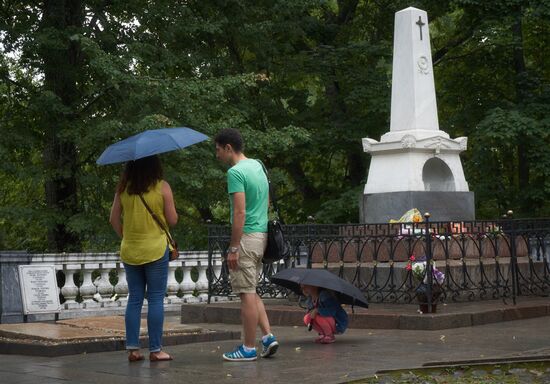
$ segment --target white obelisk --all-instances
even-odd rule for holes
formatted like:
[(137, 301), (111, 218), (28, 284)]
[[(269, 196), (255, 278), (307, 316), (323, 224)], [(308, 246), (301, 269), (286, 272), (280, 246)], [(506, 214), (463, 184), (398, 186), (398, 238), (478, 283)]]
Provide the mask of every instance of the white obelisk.
[(433, 131), (439, 130), (434, 80), (431, 57), (431, 49), (428, 25), (428, 20), (426, 12), (411, 7), (396, 13), (395, 17), (394, 48), (392, 79), (392, 87), (390, 131), (424, 130)]
[(390, 131), (382, 136), (380, 142), (369, 138), (362, 139), (364, 150), (372, 155), (367, 182), (365, 186), (361, 210), (362, 222), (384, 222), (392, 218), (396, 219), (408, 209), (415, 208), (431, 212), (435, 219), (443, 220), (458, 219), (464, 220), (473, 219), (474, 214), (473, 201), (473, 193), (469, 192), (468, 185), (465, 179), (459, 154), (467, 148), (467, 137), (451, 139), (447, 133), (439, 129), (428, 20), (426, 11), (410, 7), (395, 14)]

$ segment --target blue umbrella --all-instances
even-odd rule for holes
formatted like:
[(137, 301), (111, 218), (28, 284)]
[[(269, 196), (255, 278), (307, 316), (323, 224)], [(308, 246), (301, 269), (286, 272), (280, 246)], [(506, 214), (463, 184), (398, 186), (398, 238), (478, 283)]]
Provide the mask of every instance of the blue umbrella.
[(181, 149), (208, 139), (208, 136), (189, 128), (184, 127), (180, 128), (168, 128), (145, 131), (141, 133), (120, 141), (107, 147), (95, 163), (100, 165), (104, 165), (135, 160), (153, 155)]

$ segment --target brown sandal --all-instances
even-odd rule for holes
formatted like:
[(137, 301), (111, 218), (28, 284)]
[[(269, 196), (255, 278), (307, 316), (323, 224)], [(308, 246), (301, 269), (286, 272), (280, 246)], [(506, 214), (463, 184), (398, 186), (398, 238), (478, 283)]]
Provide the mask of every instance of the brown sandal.
[(150, 357), (149, 358), (151, 362), (164, 361), (169, 361), (173, 360), (172, 356), (171, 356), (168, 354), (166, 354), (166, 357), (159, 357), (154, 353), (150, 353)]
[(128, 361), (131, 362), (135, 362), (139, 361), (144, 360), (144, 356), (138, 352), (130, 351), (128, 355)]

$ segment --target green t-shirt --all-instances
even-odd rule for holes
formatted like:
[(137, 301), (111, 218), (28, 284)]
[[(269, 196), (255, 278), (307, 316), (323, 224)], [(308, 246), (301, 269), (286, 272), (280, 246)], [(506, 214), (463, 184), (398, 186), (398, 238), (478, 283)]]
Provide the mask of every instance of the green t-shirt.
[(268, 202), (269, 190), (267, 178), (262, 166), (257, 160), (251, 159), (245, 159), (240, 161), (227, 171), (228, 193), (230, 194), (231, 220), (233, 219), (233, 201), (231, 194), (238, 192), (245, 192), (245, 202), (246, 206), (245, 223), (243, 229), (243, 233), (267, 232), (268, 212)]

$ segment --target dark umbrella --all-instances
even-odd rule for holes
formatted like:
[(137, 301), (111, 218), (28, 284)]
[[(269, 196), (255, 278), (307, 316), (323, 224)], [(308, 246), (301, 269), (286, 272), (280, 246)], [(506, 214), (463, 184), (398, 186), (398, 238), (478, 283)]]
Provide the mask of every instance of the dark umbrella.
[(325, 269), (290, 268), (281, 271), (272, 276), (270, 280), (274, 283), (289, 289), (302, 296), (300, 284), (316, 286), (334, 291), (337, 295), (340, 303), (345, 304), (355, 305), (368, 308), (368, 304), (367, 300), (361, 291), (356, 287)]
[(102, 165), (110, 164), (135, 160), (153, 155), (181, 149), (202, 141), (208, 139), (208, 136), (189, 128), (182, 127), (180, 128), (166, 128), (146, 131), (130, 137), (109, 146), (102, 154), (97, 161), (97, 164)]

